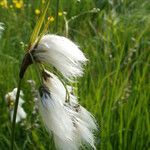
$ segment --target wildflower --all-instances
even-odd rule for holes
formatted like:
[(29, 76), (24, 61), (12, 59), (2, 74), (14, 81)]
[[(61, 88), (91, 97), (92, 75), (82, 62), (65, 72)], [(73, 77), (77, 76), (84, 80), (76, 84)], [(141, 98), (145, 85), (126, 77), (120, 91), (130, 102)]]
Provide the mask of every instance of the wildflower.
[(2, 31), (4, 30), (3, 23), (0, 22), (0, 39), (1, 37)]
[(21, 0), (13, 0), (13, 2), (15, 6), (17, 9), (21, 9), (23, 6), (23, 1)]
[(63, 15), (67, 15), (67, 12), (65, 11), (63, 11)]
[(70, 40), (69, 39), (62, 36), (54, 35), (46, 34), (48, 35), (43, 36), (37, 45), (36, 43), (35, 43), (33, 48), (31, 48), (30, 53), (32, 53), (33, 57), (34, 57), (35, 61), (45, 63), (47, 63), (53, 66), (62, 74), (68, 79), (70, 79), (74, 77), (82, 76), (83, 72), (83, 67), (82, 69), (83, 64), (85, 64), (87, 60), (82, 52), (78, 47), (76, 44), (75, 44)]
[(7, 0), (1, 0), (0, 3), (0, 5), (4, 8), (8, 8), (8, 5)]
[(48, 17), (48, 21), (49, 19), (51, 23), (52, 22), (55, 20), (53, 16)]
[(58, 12), (58, 16), (62, 16), (64, 14), (62, 12)]
[[(11, 121), (13, 121), (14, 107), (14, 105), (16, 97), (17, 92), (17, 88), (13, 89), (13, 91), (6, 94), (5, 96), (5, 100), (8, 106), (9, 106), (10, 114)], [(16, 123), (20, 122), (21, 120), (26, 118), (26, 113), (22, 107), (22, 106), (24, 102), (23, 98), (22, 100), (23, 94), (23, 93), (21, 90), (19, 101), (17, 115), (16, 119)]]
[[(49, 133), (53, 132), (54, 140), (57, 149), (65, 150), (69, 148), (71, 150), (77, 150), (82, 146), (84, 146), (81, 144), (87, 144), (94, 148), (95, 149), (94, 143), (94, 139), (93, 130), (97, 130), (97, 126), (94, 117), (84, 108), (77, 102), (77, 97), (76, 97), (72, 94), (69, 92), (70, 98), (70, 102), (66, 102), (66, 91), (64, 86), (59, 79), (55, 75), (51, 73), (46, 70), (44, 70), (43, 75), (43, 84), (40, 88), (40, 94), (41, 100), (39, 100), (39, 103), (40, 113), (42, 117), (44, 123)], [(70, 89), (69, 85), (67, 86), (69, 91)]]
[(4, 23), (0, 22), (0, 31), (4, 30), (3, 24)]
[(11, 8), (13, 8), (13, 5), (8, 6)]
[(30, 84), (31, 88), (31, 91), (33, 96), (33, 100), (34, 104), (32, 114), (35, 114), (33, 115), (37, 114), (38, 110), (38, 102), (37, 104), (38, 100), (38, 90), (36, 88), (36, 84), (34, 80), (28, 80), (26, 81)]
[(39, 9), (35, 9), (35, 14), (38, 15), (40, 14), (40, 10)]
[(101, 10), (98, 8), (93, 8), (91, 11), (91, 12), (96, 13), (97, 13)]
[(42, 0), (42, 4), (45, 4), (45, 0)]
[(81, 0), (77, 0), (77, 2), (81, 2)]
[(19, 1), (17, 0), (13, 0), (13, 3), (17, 3)]

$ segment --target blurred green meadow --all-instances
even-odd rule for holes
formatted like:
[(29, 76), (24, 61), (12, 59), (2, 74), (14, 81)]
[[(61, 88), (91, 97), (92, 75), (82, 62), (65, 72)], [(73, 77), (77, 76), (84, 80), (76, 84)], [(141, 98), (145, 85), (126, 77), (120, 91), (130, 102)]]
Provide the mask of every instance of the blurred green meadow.
[[(51, 0), (47, 18), (51, 19), (49, 29), (49, 33), (67, 36), (79, 45), (89, 60), (88, 64), (85, 68), (85, 74), (79, 81), (76, 86), (78, 87), (76, 92), (79, 98), (80, 103), (90, 111), (95, 117), (99, 126), (99, 132), (96, 133), (96, 146), (98, 150), (146, 150), (150, 149), (150, 88), (149, 80), (150, 54), (150, 0), (61, 0), (58, 12), (58, 26), (56, 30), (56, 1)], [(9, 92), (14, 88), (17, 87), (19, 68), (27, 46), (30, 36), (44, 4), (44, 0), (0, 0), (0, 22), (4, 23), (4, 30), (0, 39), (0, 150), (10, 150), (11, 121), (10, 121), (9, 110), (5, 102), (5, 94)], [(30, 66), (25, 75), (22, 86), (25, 102), (23, 106), (27, 114), (27, 118), (16, 125), (15, 146), (15, 150), (54, 150), (54, 143), (52, 137), (49, 136), (41, 121), (39, 114), (34, 109), (35, 105), (34, 96), (31, 85), (26, 80), (32, 80), (36, 81), (36, 88), (38, 88), (38, 80), (34, 66)]]

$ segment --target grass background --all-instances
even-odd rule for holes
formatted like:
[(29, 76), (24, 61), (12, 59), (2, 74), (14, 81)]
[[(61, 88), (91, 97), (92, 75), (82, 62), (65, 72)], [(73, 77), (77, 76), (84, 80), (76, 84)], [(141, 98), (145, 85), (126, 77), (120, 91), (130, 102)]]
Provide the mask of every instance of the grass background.
[[(71, 17), (69, 24), (68, 37), (80, 45), (81, 48), (89, 60), (88, 64), (85, 69), (84, 77), (79, 79), (77, 94), (78, 94), (80, 103), (93, 113), (98, 122), (100, 130), (96, 135), (96, 145), (98, 150), (132, 150), (136, 149), (141, 150), (148, 150), (150, 146), (150, 106), (149, 65), (150, 59), (149, 55), (150, 49), (150, 5), (149, 0), (81, 0), (64, 0), (60, 2), (59, 12), (66, 11), (67, 13), (66, 17), (68, 21)], [(10, 141), (11, 127), (8, 109), (5, 102), (5, 94), (17, 86), (19, 67), (25, 52), (25, 47), (28, 41), (38, 17), (35, 13), (35, 9), (41, 9), (43, 3), (39, 0), (34, 1), (24, 0), (24, 6), (19, 9), (15, 7), (11, 0), (8, 0), (8, 8), (0, 7), (0, 22), (3, 22), (5, 29), (0, 40), (0, 115), (0, 150), (8, 150), (10, 146)], [(31, 87), (26, 81), (30, 79), (37, 81), (36, 75), (34, 67), (30, 67), (27, 72), (24, 79), (22, 89), (25, 95), (24, 97), (25, 101), (24, 108), (28, 115), (26, 120), (21, 123), (17, 124), (16, 131), (16, 139), (15, 148), (19, 150), (54, 150), (54, 143), (52, 139), (48, 134), (43, 126), (37, 113), (33, 112), (34, 105), (33, 94), (31, 91)], [(57, 34), (66, 36), (65, 22), (63, 16), (58, 17), (58, 29)], [(52, 1), (49, 9), (48, 16), (54, 16), (56, 12), (56, 1)], [(55, 19), (50, 25), (49, 32), (55, 34)], [(101, 10), (97, 12), (92, 11), (97, 7)], [(74, 18), (73, 16), (79, 16)]]

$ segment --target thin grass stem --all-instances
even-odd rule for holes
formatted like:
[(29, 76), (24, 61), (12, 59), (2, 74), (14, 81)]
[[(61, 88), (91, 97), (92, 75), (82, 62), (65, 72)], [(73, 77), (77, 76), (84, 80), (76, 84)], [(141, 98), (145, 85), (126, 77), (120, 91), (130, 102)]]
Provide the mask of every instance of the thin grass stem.
[(55, 19), (56, 19), (55, 26), (55, 31), (57, 34), (58, 28), (58, 17), (59, 5), (59, 0), (57, 0), (56, 4), (56, 8)]
[(12, 129), (11, 142), (11, 150), (15, 149), (14, 148), (14, 142), (15, 136), (15, 132), (16, 118), (18, 106), (20, 93), (21, 87), (21, 83), (22, 79), (20, 77), (19, 79), (17, 91), (15, 103), (14, 112), (13, 116)]

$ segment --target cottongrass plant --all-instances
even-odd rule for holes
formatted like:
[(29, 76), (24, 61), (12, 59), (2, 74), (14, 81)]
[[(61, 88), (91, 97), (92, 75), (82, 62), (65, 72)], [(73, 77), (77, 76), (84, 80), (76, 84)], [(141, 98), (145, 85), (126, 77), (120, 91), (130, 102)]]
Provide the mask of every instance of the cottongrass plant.
[(39, 65), (43, 64), (41, 68), (40, 67), (42, 81), (39, 90), (39, 97), (40, 97), (38, 102), (41, 116), (48, 132), (53, 134), (55, 144), (57, 149), (66, 150), (69, 146), (70, 150), (77, 150), (85, 144), (89, 145), (95, 149), (94, 142), (94, 136), (93, 131), (97, 129), (96, 121), (90, 112), (89, 112), (78, 103), (77, 97), (73, 94), (73, 90), (71, 86), (67, 85), (63, 79), (59, 79), (56, 75), (43, 68), (44, 62), (54, 67), (67, 79), (72, 82), (74, 82), (75, 77), (81, 76), (83, 72), (83, 64), (85, 64), (87, 60), (82, 52), (78, 47), (78, 46), (68, 39), (64, 37), (56, 35), (52, 35), (48, 34), (49, 35), (44, 35), (41, 39), (37, 45), (35, 42), (33, 47), (25, 56), (24, 60), (22, 64), (21, 71), (25, 72), (25, 68), (29, 65), (33, 63), (32, 60)]
[[(83, 76), (83, 67), (86, 63), (87, 59), (77, 45), (67, 38), (57, 35), (45, 34), (46, 29), (48, 26), (49, 20), (41, 33), (41, 28), (43, 24), (45, 15), (48, 8), (49, 1), (47, 1), (46, 6), (42, 15), (37, 23), (33, 32), (30, 39), (30, 42), (22, 63), (19, 75), (20, 80), (19, 81), (14, 114), (13, 120), (12, 135), (12, 150), (13, 148), (15, 123), (20, 92), (22, 78), (24, 77), (25, 72), (29, 65), (34, 64), (36, 67), (37, 73), (40, 81), (39, 96), (38, 103), (39, 107), (39, 111), (42, 119), (48, 132), (53, 135), (56, 148), (59, 150), (65, 150), (69, 148), (71, 150), (77, 150), (84, 146), (89, 147), (96, 149), (94, 145), (94, 131), (97, 130), (97, 125), (95, 120), (91, 113), (81, 106), (73, 92), (73, 87), (66, 84), (66, 80), (69, 82), (76, 82), (77, 77)], [(51, 72), (47, 70), (48, 66), (55, 68)]]
[[(14, 105), (16, 97), (17, 92), (17, 88), (14, 88), (12, 92), (7, 93), (5, 96), (5, 100), (8, 107), (9, 107), (10, 115), (11, 122), (13, 121), (14, 107)], [(27, 115), (22, 106), (24, 104), (23, 95), (24, 95), (22, 91), (21, 90), (19, 98), (18, 109), (16, 119), (16, 123), (20, 122), (21, 120), (26, 118)]]

